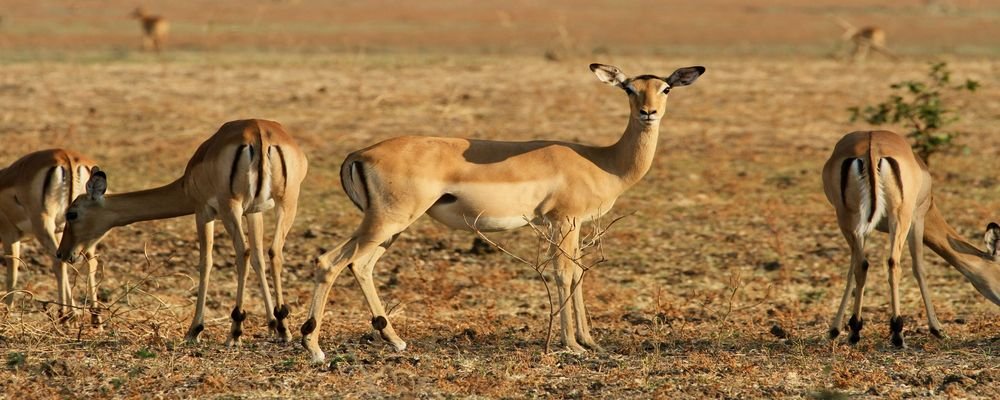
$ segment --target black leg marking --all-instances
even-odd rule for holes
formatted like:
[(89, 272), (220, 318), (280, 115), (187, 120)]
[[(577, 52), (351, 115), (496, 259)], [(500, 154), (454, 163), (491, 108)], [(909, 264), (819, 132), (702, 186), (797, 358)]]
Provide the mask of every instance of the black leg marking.
[(197, 338), (204, 329), (204, 324), (200, 324), (192, 328), (191, 337), (193, 338)]
[(276, 306), (273, 312), (274, 312), (275, 318), (280, 321), (286, 318), (290, 314), (290, 310), (287, 304), (282, 304), (280, 307)]
[(870, 265), (868, 261), (869, 260), (863, 260), (862, 265), (861, 267), (863, 271), (868, 271)]
[(305, 336), (310, 334), (314, 331), (316, 327), (316, 323), (315, 318), (311, 317), (301, 326), (300, 331), (303, 337), (303, 342), (304, 344)]
[(231, 317), (234, 322), (234, 325), (231, 333), (234, 340), (239, 339), (242, 335), (242, 331), (241, 327), (242, 323), (246, 318), (247, 316), (246, 312), (241, 312), (240, 307), (234, 307), (234, 308), (231, 314)]
[(896, 316), (890, 320), (890, 330), (892, 334), (892, 342), (894, 346), (899, 347), (903, 347), (904, 341), (902, 336), (902, 332), (904, 324), (904, 320), (902, 316)]
[(242, 323), (246, 318), (247, 317), (247, 313), (245, 312), (241, 312), (240, 308), (238, 306), (233, 308), (233, 310), (231, 314), (231, 318), (236, 322)]
[(863, 320), (859, 318), (855, 315), (853, 315), (848, 323), (851, 333), (849, 337), (849, 341), (851, 344), (855, 344), (860, 341), (860, 332), (863, 327)]
[(286, 331), (286, 326), (284, 322), (290, 312), (289, 308), (285, 303), (280, 306), (276, 306), (273, 312), (275, 316), (274, 326), (270, 326), (274, 331), (279, 333), (283, 337), (285, 336), (282, 333)]
[(887, 261), (888, 268), (894, 268), (896, 264), (895, 260), (893, 258), (889, 258)]
[(936, 328), (932, 327), (930, 329), (930, 333), (934, 336), (940, 339), (944, 338), (944, 333)]
[(385, 317), (381, 316), (376, 316), (371, 321), (372, 325), (376, 330), (381, 331), (387, 327), (388, 323), (387, 319)]
[(275, 258), (276, 254), (274, 249), (272, 248), (271, 247), (268, 251), (268, 254), (269, 258), (273, 260)]
[(837, 328), (831, 328), (829, 331), (829, 337), (830, 339), (834, 339), (838, 337), (840, 333), (840, 330)]

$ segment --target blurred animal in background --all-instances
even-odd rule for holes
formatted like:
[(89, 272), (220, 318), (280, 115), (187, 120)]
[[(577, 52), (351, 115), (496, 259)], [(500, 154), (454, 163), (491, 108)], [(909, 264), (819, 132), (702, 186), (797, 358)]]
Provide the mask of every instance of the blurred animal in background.
[(142, 46), (143, 50), (152, 49), (159, 53), (162, 47), (169, 30), (169, 23), (164, 17), (156, 15), (149, 15), (142, 7), (138, 7), (131, 13), (131, 17), (139, 20), (143, 31), (143, 39)]
[(880, 53), (890, 59), (894, 60), (898, 60), (897, 56), (888, 50), (886, 46), (886, 32), (882, 28), (875, 26), (865, 26), (858, 28), (847, 21), (839, 17), (833, 17), (834, 21), (845, 30), (841, 37), (840, 43), (845, 43), (850, 42), (853, 46), (850, 56), (851, 62), (864, 62), (867, 58), (868, 54), (873, 50)]

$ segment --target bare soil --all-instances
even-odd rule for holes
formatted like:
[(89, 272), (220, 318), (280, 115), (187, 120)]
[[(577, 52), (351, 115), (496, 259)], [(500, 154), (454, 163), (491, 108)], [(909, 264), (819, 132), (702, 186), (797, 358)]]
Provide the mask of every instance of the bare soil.
[[(102, 296), (108, 300), (107, 326), (100, 333), (76, 320), (62, 326), (53, 319), (54, 280), (35, 242), (27, 242), (22, 288), (33, 294), (0, 311), (1, 398), (343, 397), (358, 398), (467, 397), (663, 397), (1000, 397), (1000, 313), (955, 271), (928, 250), (929, 284), (948, 339), (930, 336), (915, 280), (905, 276), (901, 289), (908, 347), (896, 350), (889, 341), (886, 272), (879, 266), (869, 276), (864, 339), (856, 346), (825, 337), (845, 282), (849, 253), (821, 190), (820, 169), (833, 145), (844, 133), (871, 127), (849, 122), (846, 107), (871, 103), (888, 96), (888, 82), (922, 77), (930, 60), (948, 60), (956, 77), (977, 79), (983, 88), (972, 96), (948, 99), (961, 111), (964, 151), (938, 156), (933, 163), (936, 197), (949, 222), (977, 244), (985, 224), (998, 218), (997, 128), (1000, 117), (1000, 62), (996, 57), (1000, 4), (962, 1), (956, 14), (937, 15), (909, 2), (744, 2), (713, 0), (692, 5), (664, 5), (659, 2), (509, 3), (493, 8), (474, 2), (427, 1), (405, 6), (390, 2), (222, 1), (206, 5), (181, 0), (150, 9), (173, 19), (173, 47), (161, 56), (139, 53), (137, 24), (125, 17), (135, 4), (123, 1), (34, 2), (10, 0), (0, 26), (0, 166), (41, 147), (71, 147), (101, 162), (115, 193), (165, 184), (178, 176), (195, 148), (225, 121), (249, 117), (279, 120), (310, 155), (310, 171), (288, 246), (285, 285), (296, 335), (311, 297), (312, 257), (344, 240), (361, 218), (339, 187), (338, 166), (348, 152), (403, 133), (509, 140), (556, 139), (608, 145), (622, 133), (628, 113), (625, 95), (597, 81), (586, 67), (591, 61), (617, 65), (630, 74), (668, 74), (679, 66), (701, 64), (709, 70), (695, 85), (672, 91), (653, 169), (618, 201), (610, 217), (625, 216), (605, 237), (605, 261), (586, 278), (585, 293), (596, 338), (605, 352), (543, 353), (549, 304), (535, 272), (503, 255), (470, 253), (472, 234), (451, 231), (425, 217), (404, 233), (376, 268), (377, 286), (408, 349), (398, 354), (374, 335), (360, 291), (350, 277), (341, 276), (332, 293), (321, 341), (330, 363), (313, 367), (299, 343), (274, 343), (267, 333), (255, 275), (251, 275), (245, 345), (224, 347), (236, 284), (230, 240), (220, 228), (202, 344), (183, 343), (198, 286), (193, 217), (136, 224), (113, 231), (100, 246)], [(826, 15), (832, 11), (860, 24), (883, 23), (904, 60), (850, 64), (829, 57), (840, 30)], [(489, 236), (521, 255), (534, 255), (537, 240), (528, 229)], [(884, 260), (885, 238), (871, 244), (872, 260)], [(84, 278), (77, 276), (74, 294), (83, 293)]]

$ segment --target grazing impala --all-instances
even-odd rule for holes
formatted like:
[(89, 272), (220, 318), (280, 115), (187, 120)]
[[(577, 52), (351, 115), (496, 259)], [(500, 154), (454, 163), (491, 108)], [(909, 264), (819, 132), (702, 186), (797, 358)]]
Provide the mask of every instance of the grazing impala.
[(935, 314), (923, 273), (922, 242), (965, 276), (980, 293), (1000, 306), (1000, 261), (997, 256), (1000, 225), (989, 223), (985, 236), (987, 251), (982, 251), (959, 235), (943, 218), (932, 196), (931, 176), (925, 164), (915, 156), (906, 140), (895, 133), (884, 131), (850, 133), (838, 142), (823, 171), (823, 180), (826, 197), (835, 208), (839, 226), (851, 249), (851, 265), (848, 271), (846, 288), (830, 330), (831, 339), (839, 335), (849, 295), (855, 284), (853, 313), (848, 324), (851, 332), (849, 339), (852, 344), (860, 340), (862, 302), (869, 264), (864, 253), (865, 240), (874, 229), (890, 233), (890, 253), (887, 261), (892, 314), (890, 326), (892, 344), (900, 347), (904, 345), (902, 333), (903, 321), (899, 308), (898, 286), (901, 270), (899, 263), (904, 242), (908, 239), (913, 272), (919, 286), (928, 318), (930, 333), (941, 338), (943, 334), (942, 327)]
[[(200, 279), (195, 314), (186, 338), (195, 343), (204, 328), (204, 310), (212, 260), (214, 221), (220, 219), (233, 240), (236, 253), (237, 281), (236, 305), (231, 314), (232, 325), (227, 345), (239, 344), (242, 333), (242, 322), (246, 316), (243, 306), (248, 261), (260, 278), (268, 324), (280, 340), (287, 341), (290, 335), (284, 320), (289, 311), (283, 297), (281, 276), (283, 264), (283, 244), (295, 217), (300, 186), (307, 172), (307, 158), (279, 123), (263, 120), (240, 120), (226, 123), (196, 150), (180, 179), (161, 187), (135, 192), (105, 195), (107, 176), (103, 171), (94, 174), (87, 183), (87, 193), (77, 198), (67, 213), (67, 226), (58, 250), (59, 258), (72, 263), (83, 249), (89, 248), (112, 228), (138, 222), (195, 214), (200, 250)], [(262, 212), (276, 207), (276, 229), (269, 254), (272, 265), (277, 307), (273, 305), (267, 281), (263, 249), (263, 221)], [(249, 255), (242, 224), (243, 216), (247, 222), (249, 237)]]
[(139, 20), (143, 33), (143, 49), (153, 48), (158, 53), (160, 52), (169, 30), (169, 23), (164, 17), (156, 15), (148, 15), (143, 8), (139, 7), (134, 10), (131, 14), (132, 17)]
[[(13, 291), (17, 283), (20, 260), (20, 241), (32, 236), (38, 239), (43, 249), (52, 259), (53, 271), (57, 279), (58, 301), (62, 315), (70, 315), (75, 307), (72, 296), (66, 265), (56, 257), (59, 239), (63, 226), (65, 213), (74, 197), (84, 192), (84, 183), (97, 168), (94, 161), (76, 152), (62, 149), (50, 149), (36, 152), (26, 155), (0, 171), (0, 241), (4, 246), (7, 273), (5, 302), (9, 305), (13, 303)], [(92, 310), (92, 323), (100, 327), (100, 316), (97, 308), (96, 284), (95, 280), (97, 261), (93, 254), (96, 241), (83, 249), (87, 256), (88, 274), (88, 297)]]
[(348, 155), (341, 168), (342, 185), (347, 195), (364, 214), (361, 224), (345, 243), (319, 257), (315, 288), (307, 321), (301, 328), (303, 345), (309, 350), (314, 362), (321, 362), (325, 356), (319, 347), (318, 336), (328, 295), (334, 280), (345, 267), (350, 269), (360, 286), (373, 317), (372, 326), (399, 351), (406, 347), (387, 319), (373, 282), (372, 268), (398, 234), (425, 213), (454, 230), (500, 231), (525, 226), (529, 220), (548, 225), (560, 244), (554, 267), (560, 304), (568, 304), (561, 311), (561, 332), (564, 345), (571, 351), (584, 351), (583, 345), (593, 348), (599, 347), (590, 335), (581, 286), (582, 268), (573, 261), (578, 256), (580, 223), (595, 218), (608, 211), (619, 196), (643, 177), (652, 164), (661, 120), (665, 113), (667, 94), (672, 88), (691, 84), (706, 70), (702, 67), (680, 68), (668, 77), (645, 75), (629, 78), (616, 67), (592, 63), (590, 67), (602, 82), (624, 89), (631, 106), (631, 114), (624, 133), (616, 144), (602, 147), (555, 141), (505, 142), (450, 138), (405, 136), (391, 139)]

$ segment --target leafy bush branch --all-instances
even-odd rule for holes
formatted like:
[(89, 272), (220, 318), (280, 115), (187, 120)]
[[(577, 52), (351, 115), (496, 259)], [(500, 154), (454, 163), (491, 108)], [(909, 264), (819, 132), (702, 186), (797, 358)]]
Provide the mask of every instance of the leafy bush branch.
[(964, 92), (974, 93), (980, 85), (977, 81), (967, 79), (962, 83), (956, 85), (952, 83), (951, 72), (944, 61), (931, 64), (926, 81), (908, 80), (894, 83), (889, 86), (894, 92), (888, 99), (878, 104), (861, 107), (851, 107), (847, 110), (851, 113), (850, 122), (861, 120), (874, 125), (895, 124), (901, 123), (909, 130), (905, 135), (913, 139), (912, 145), (914, 152), (928, 164), (931, 155), (952, 149), (957, 146), (956, 139), (962, 133), (946, 127), (959, 119), (958, 115), (946, 105), (942, 97), (945, 92), (958, 94)]

